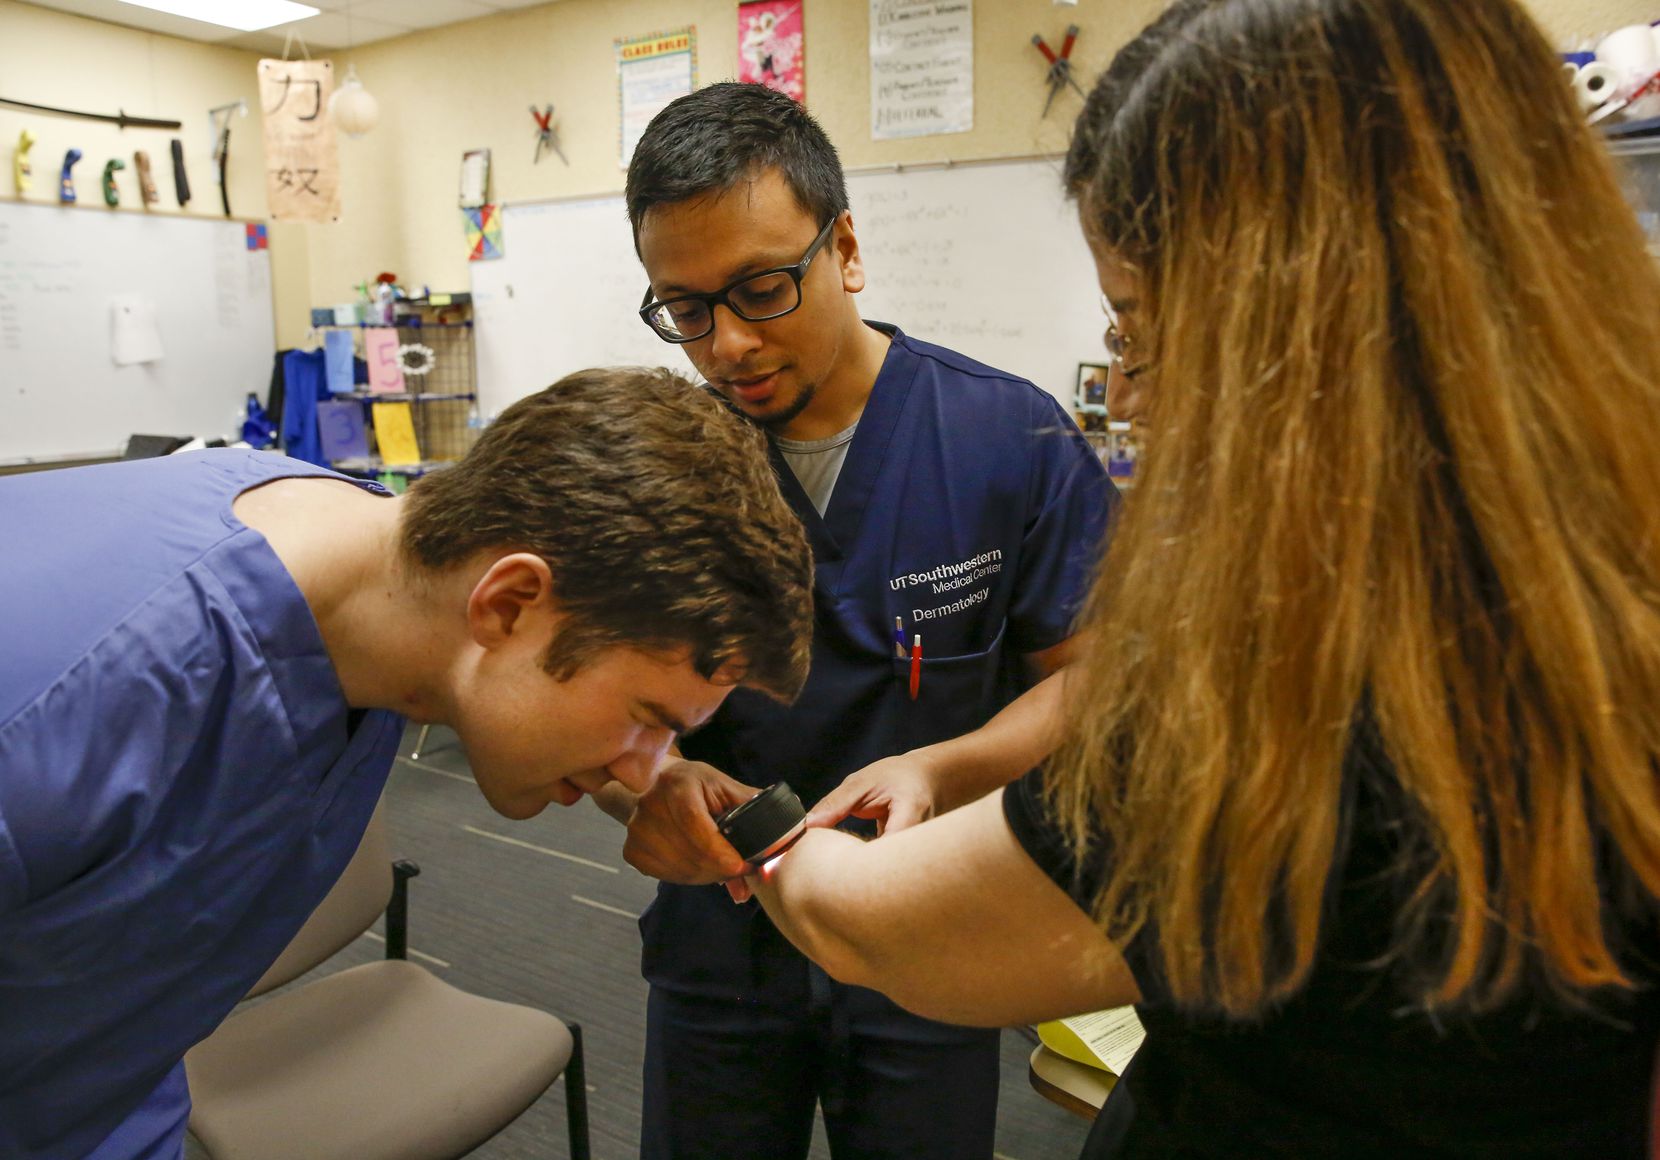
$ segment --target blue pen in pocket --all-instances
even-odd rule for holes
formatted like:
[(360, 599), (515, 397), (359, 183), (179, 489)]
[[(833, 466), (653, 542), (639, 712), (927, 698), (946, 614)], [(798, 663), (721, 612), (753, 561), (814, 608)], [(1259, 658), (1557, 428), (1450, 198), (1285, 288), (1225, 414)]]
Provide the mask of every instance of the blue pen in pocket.
[(896, 615), (895, 619), (894, 639), (895, 655), (897, 659), (903, 660), (907, 658), (905, 638), (901, 617)]

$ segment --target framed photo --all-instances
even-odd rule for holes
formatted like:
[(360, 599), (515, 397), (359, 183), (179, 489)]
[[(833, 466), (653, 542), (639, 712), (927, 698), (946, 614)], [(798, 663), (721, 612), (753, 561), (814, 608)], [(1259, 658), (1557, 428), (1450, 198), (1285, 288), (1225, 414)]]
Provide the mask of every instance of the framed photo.
[(1140, 449), (1133, 434), (1128, 431), (1113, 430), (1107, 437), (1105, 444), (1100, 450), (1100, 456), (1106, 466), (1109, 477), (1121, 486), (1133, 482), (1140, 453)]
[(488, 148), (467, 150), (463, 153), (461, 169), (459, 203), (462, 209), (477, 209), (488, 203), (489, 185), (490, 152)]
[(1076, 400), (1080, 410), (1098, 406), (1104, 414), (1107, 400), (1107, 384), (1109, 369), (1108, 364), (1096, 363), (1080, 363), (1078, 369)]

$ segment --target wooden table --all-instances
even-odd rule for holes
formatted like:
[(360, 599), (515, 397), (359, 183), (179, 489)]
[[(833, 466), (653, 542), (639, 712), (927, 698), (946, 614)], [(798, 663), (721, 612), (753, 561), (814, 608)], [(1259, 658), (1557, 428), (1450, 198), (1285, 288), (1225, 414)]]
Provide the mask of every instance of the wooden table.
[(1029, 1061), (1029, 1078), (1034, 1089), (1052, 1101), (1083, 1118), (1093, 1120), (1116, 1081), (1116, 1077), (1105, 1071), (1080, 1064), (1057, 1053), (1040, 1043), (1032, 1051)]

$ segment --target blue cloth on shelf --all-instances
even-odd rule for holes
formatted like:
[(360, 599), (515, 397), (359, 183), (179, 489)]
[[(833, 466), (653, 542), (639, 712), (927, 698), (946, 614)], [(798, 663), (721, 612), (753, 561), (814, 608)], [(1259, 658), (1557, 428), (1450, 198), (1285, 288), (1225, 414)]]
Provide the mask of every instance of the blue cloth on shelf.
[(317, 422), (317, 403), (330, 397), (326, 380), (324, 351), (291, 350), (284, 355), (283, 367), (286, 386), (286, 395), (283, 419), (283, 449), (291, 457), (322, 466), (328, 466), (322, 453)]
[(246, 402), (246, 415), (242, 428), (242, 440), (255, 449), (266, 449), (273, 445), (277, 437), (276, 428), (254, 394), (249, 393)]

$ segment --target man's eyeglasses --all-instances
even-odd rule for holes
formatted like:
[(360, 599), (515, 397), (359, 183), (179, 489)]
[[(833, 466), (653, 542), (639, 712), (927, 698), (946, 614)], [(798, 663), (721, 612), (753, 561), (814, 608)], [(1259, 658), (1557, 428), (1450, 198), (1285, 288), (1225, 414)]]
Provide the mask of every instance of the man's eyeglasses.
[(683, 295), (662, 301), (654, 301), (649, 287), (639, 312), (641, 318), (663, 340), (677, 344), (695, 341), (708, 335), (714, 328), (713, 309), (722, 304), (743, 320), (755, 322), (778, 318), (793, 312), (801, 304), (801, 282), (811, 262), (830, 236), (837, 218), (833, 216), (823, 227), (798, 263), (747, 275), (712, 293)]
[(1118, 366), (1121, 374), (1127, 379), (1132, 379), (1149, 369), (1153, 364), (1151, 358), (1135, 362), (1131, 353), (1134, 346), (1133, 340), (1119, 331), (1116, 316), (1104, 294), (1101, 299), (1102, 308), (1108, 319), (1108, 325), (1104, 335), (1104, 343), (1110, 357)]

